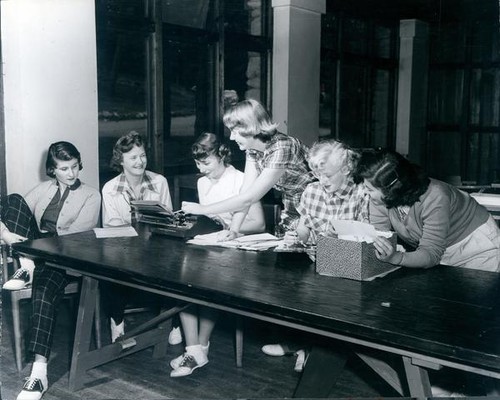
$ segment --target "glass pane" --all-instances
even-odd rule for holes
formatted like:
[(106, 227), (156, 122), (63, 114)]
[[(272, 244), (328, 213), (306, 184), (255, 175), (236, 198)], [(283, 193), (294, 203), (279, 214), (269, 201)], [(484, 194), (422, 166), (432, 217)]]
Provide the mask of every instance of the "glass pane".
[(500, 100), (500, 70), (496, 69), (475, 69), (472, 71), (471, 90), (471, 99), (470, 103), (471, 107), (471, 123), (475, 125), (486, 126), (499, 126)]
[(461, 141), (459, 132), (429, 132), (428, 137), (427, 150), (428, 148), (427, 161), (427, 171), (430, 176), (434, 178), (449, 181), (452, 176), (461, 176)]
[(256, 36), (266, 36), (266, 31), (265, 29), (266, 23), (264, 16), (267, 15), (267, 10), (264, 8), (269, 1), (263, 0), (224, 0), (224, 12), (225, 30), (233, 32), (236, 32), (248, 34)]
[(321, 71), (320, 76), (320, 105), (319, 128), (320, 136), (327, 136), (332, 134), (332, 115), (335, 111), (335, 105), (332, 100), (334, 84), (336, 66), (336, 62), (333, 51), (324, 49), (322, 49), (321, 56), (321, 62), (320, 67)]
[(429, 40), (430, 46), (430, 63), (443, 62), (464, 62), (466, 53), (465, 48), (465, 35), (462, 27), (454, 24), (442, 25), (440, 24), (433, 29), (431, 27), (431, 32)]
[(463, 81), (463, 70), (452, 70), (446, 69), (442, 70), (438, 69), (429, 71), (429, 92), (428, 115), (428, 119), (431, 124), (458, 124), (460, 120), (462, 111)]
[(99, 145), (99, 158), (100, 182), (104, 183), (115, 174), (109, 167), (113, 146), (117, 139), (124, 133), (134, 130), (145, 135), (147, 131), (146, 74), (146, 40), (143, 34), (98, 26), (97, 54), (98, 66)]
[(338, 135), (339, 139), (344, 140), (350, 145), (354, 147), (365, 147), (365, 139), (364, 135), (366, 123), (366, 104), (368, 100), (366, 95), (365, 80), (365, 68), (359, 65), (347, 64), (341, 68), (339, 95), (339, 110), (338, 114), (339, 122), (339, 130)]
[(162, 20), (163, 22), (172, 24), (186, 26), (199, 29), (204, 29), (207, 25), (207, 20), (210, 4), (210, 0), (162, 0)]
[(471, 39), (472, 42), (471, 47), (471, 53), (473, 62), (498, 62), (500, 59), (500, 46), (499, 42), (500, 30), (500, 25), (493, 23), (474, 24)]
[(371, 128), (370, 143), (366, 143), (371, 147), (387, 147), (389, 144), (390, 123), (389, 116), (389, 112), (392, 108), (388, 105), (392, 98), (392, 94), (389, 90), (391, 89), (390, 80), (390, 72), (386, 70), (376, 70), (373, 85), (374, 85), (373, 89), (372, 110), (371, 115), (372, 119), (371, 124)]
[(480, 133), (474, 132), (470, 137), (468, 143), (468, 150), (467, 161), (465, 170), (467, 180), (477, 182), (477, 184), (487, 184), (500, 181), (500, 135), (497, 133)]
[(375, 26), (375, 55), (379, 57), (390, 58), (391, 56), (392, 45), (392, 41), (393, 35), (392, 37), (393, 28), (382, 26)]
[(258, 52), (248, 51), (237, 46), (232, 46), (228, 45), (225, 50), (224, 61), (224, 90), (235, 90), (240, 100), (247, 98), (251, 98), (265, 103), (264, 92), (265, 94), (265, 74), (266, 68), (265, 55)]
[(350, 53), (361, 54), (367, 54), (367, 28), (368, 24), (364, 21), (355, 19), (345, 19), (343, 27), (343, 51)]

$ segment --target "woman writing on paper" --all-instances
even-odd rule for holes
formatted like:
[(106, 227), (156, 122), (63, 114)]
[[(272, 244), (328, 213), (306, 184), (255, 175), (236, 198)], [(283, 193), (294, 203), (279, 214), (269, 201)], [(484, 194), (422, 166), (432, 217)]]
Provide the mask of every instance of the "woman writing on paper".
[(236, 142), (241, 150), (246, 150), (246, 159), (243, 185), (240, 193), (222, 201), (208, 205), (187, 202), (183, 202), (182, 208), (186, 213), (197, 214), (218, 214), (228, 212), (234, 212), (230, 227), (221, 236), (221, 240), (230, 240), (240, 235), (241, 226), (250, 206), (261, 199), (268, 191), (274, 188), (282, 193), (283, 208), (280, 225), (283, 230), (294, 229), (298, 222), (300, 216), (297, 210), (301, 195), (307, 185), (314, 180), (306, 160), (308, 148), (297, 139), (277, 131), (277, 124), (272, 122), (269, 115), (260, 103), (252, 99), (239, 102), (224, 113), (224, 123), (231, 131), (230, 139)]
[[(206, 205), (226, 199), (238, 194), (243, 183), (243, 173), (230, 165), (230, 148), (224, 144), (213, 133), (203, 133), (192, 146), (192, 155), (199, 170), (203, 175), (197, 182), (198, 195), (201, 205)], [(214, 309), (206, 307), (193, 305), (179, 314), (185, 338), (186, 346), (185, 353), (172, 360), (170, 364), (173, 369), (170, 377), (180, 377), (190, 375), (194, 370), (207, 364), (208, 362), (209, 340), (215, 324), (218, 312)], [(240, 228), (241, 233), (255, 233), (264, 232), (265, 224), (263, 212), (260, 202), (256, 202), (250, 206), (248, 213)], [(224, 228), (230, 226), (234, 213), (227, 212), (207, 215), (223, 223)]]
[(370, 196), (370, 222), (377, 228), (383, 230), (393, 229), (403, 241), (416, 250), (402, 253), (395, 251), (386, 238), (377, 237), (374, 243), (378, 258), (389, 263), (406, 267), (427, 268), (440, 264), (498, 272), (500, 260), (500, 231), (495, 221), (485, 208), (477, 203), (475, 199), (451, 185), (428, 177), (419, 167), (411, 163), (399, 153), (387, 150), (364, 151), (357, 165), (355, 175), (359, 181), (364, 181), (365, 190)]

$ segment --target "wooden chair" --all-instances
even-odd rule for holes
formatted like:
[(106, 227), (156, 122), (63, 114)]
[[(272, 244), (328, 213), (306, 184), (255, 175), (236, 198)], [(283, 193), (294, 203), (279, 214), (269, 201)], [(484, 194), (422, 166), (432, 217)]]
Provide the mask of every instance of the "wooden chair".
[[(18, 371), (22, 371), (24, 358), (22, 349), (24, 340), (21, 324), (21, 302), (30, 300), (32, 296), (32, 287), (28, 286), (22, 289), (8, 291), (10, 295), (11, 309), (13, 328), (13, 333), (15, 360)], [(14, 260), (12, 256), (12, 250), (10, 246), (1, 245), (0, 252), (0, 261), (3, 281), (7, 280), (10, 275), (14, 272)], [(64, 297), (73, 300), (75, 295), (79, 295), (79, 282), (71, 281), (66, 287), (64, 293)], [(97, 348), (101, 348), (100, 309), (97, 307), (95, 319), (95, 339)]]
[[(178, 210), (181, 208), (182, 200), (193, 201), (197, 201), (197, 181), (201, 175), (197, 174), (183, 174), (174, 176), (174, 182), (173, 199), (172, 199), (174, 210)], [(190, 194), (187, 197), (183, 194)]]

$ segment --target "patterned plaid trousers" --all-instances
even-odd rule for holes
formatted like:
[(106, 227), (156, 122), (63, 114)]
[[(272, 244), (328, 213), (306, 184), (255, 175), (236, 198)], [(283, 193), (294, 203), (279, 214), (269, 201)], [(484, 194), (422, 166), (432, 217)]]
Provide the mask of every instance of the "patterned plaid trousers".
[(30, 239), (35, 239), (39, 237), (40, 233), (34, 216), (23, 197), (18, 194), (11, 194), (3, 198), (1, 202), (1, 220), (9, 230), (9, 231)]
[[(35, 261), (36, 266), (33, 279), (32, 302), (32, 329), (29, 347), (28, 348), (33, 354), (39, 354), (48, 358), (50, 354), (56, 317), (57, 309), (68, 281), (68, 279), (65, 273), (55, 269), (47, 267), (42, 263)], [(10, 231), (30, 239), (34, 239), (47, 235), (42, 235), (39, 230), (34, 216), (23, 197), (17, 194), (12, 194), (3, 198), (1, 204), (1, 215), (2, 221)]]
[(31, 336), (28, 350), (34, 354), (39, 354), (48, 358), (50, 354), (58, 306), (64, 293), (64, 289), (69, 281), (67, 275), (62, 271), (42, 265), (37, 264), (35, 271), (34, 277), (32, 297), (32, 325)]

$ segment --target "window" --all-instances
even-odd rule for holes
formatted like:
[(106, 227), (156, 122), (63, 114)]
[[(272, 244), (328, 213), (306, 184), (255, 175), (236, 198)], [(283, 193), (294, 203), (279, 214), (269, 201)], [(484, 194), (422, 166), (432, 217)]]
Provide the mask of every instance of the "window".
[[(271, 40), (270, 35), (270, 0), (96, 0), (98, 57), (100, 163), (102, 184), (112, 173), (107, 169), (113, 145), (121, 134), (133, 129), (145, 134), (149, 138), (148, 168), (167, 175), (196, 172), (190, 154), (191, 145), (200, 132), (209, 131), (223, 135), (222, 115), (225, 101), (251, 97), (269, 105), (269, 88)], [(243, 159), (236, 147), (234, 159)]]
[(321, 66), (320, 133), (321, 137), (333, 137), (344, 141), (354, 147), (392, 146), (395, 134), (395, 89), (398, 65), (396, 51), (398, 27), (394, 24), (349, 17), (340, 12), (327, 11), (322, 20)]

